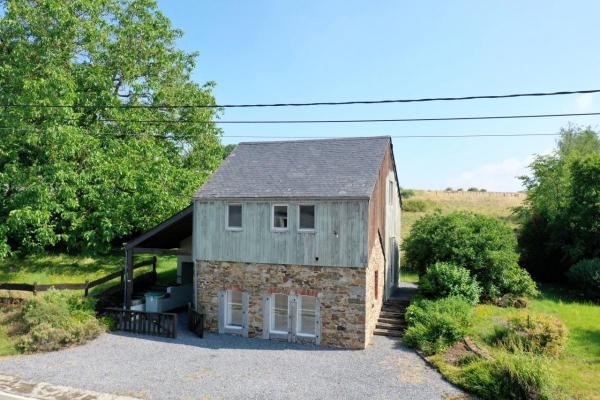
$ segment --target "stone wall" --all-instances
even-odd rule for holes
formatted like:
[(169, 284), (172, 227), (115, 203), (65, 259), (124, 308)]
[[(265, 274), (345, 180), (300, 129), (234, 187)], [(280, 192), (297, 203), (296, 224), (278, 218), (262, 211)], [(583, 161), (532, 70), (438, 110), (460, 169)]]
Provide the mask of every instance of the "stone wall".
[[(364, 348), (372, 335), (374, 308), (383, 295), (383, 287), (379, 293), (379, 300), (370, 300), (368, 311), (366, 305), (367, 295), (367, 280), (372, 279), (371, 260), (369, 268), (339, 267), (327, 267), (246, 263), (234, 262), (198, 261), (196, 264), (198, 277), (198, 303), (205, 311), (207, 328), (212, 331), (218, 331), (218, 295), (220, 291), (231, 289), (249, 292), (248, 323), (248, 335), (253, 337), (262, 335), (263, 323), (263, 294), (278, 293), (318, 296), (320, 300), (321, 330), (321, 344), (337, 347), (360, 349)], [(379, 264), (378, 254), (381, 250), (371, 256), (373, 268)], [(369, 315), (369, 330), (367, 330), (366, 318), (367, 310)], [(383, 283), (383, 272), (381, 268), (379, 280)]]
[[(366, 272), (366, 338), (367, 344), (371, 343), (373, 335), (379, 316), (383, 302), (385, 286), (384, 284), (386, 275), (385, 270), (385, 259), (382, 247), (380, 242), (377, 238), (371, 250), (368, 265)], [(375, 278), (377, 272), (377, 292), (375, 288), (376, 286)]]

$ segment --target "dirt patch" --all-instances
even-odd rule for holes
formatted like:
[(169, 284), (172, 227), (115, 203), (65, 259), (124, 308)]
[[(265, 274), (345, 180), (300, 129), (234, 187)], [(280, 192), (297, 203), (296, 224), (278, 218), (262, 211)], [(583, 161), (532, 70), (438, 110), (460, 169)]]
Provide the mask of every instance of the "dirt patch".
[(478, 347), (469, 337), (466, 337), (462, 340), (457, 342), (446, 351), (443, 355), (444, 361), (450, 364), (455, 366), (459, 365), (460, 361), (468, 357), (476, 357), (488, 360), (492, 358), (488, 353)]

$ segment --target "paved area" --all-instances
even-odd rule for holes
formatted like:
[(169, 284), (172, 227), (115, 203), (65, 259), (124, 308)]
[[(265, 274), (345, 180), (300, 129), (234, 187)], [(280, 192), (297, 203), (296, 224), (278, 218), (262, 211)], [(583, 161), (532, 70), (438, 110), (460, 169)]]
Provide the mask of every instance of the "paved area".
[(462, 392), (445, 381), (417, 355), (398, 341), (387, 337), (375, 337), (374, 344), (364, 351), (339, 350), (222, 335), (207, 334), (203, 340), (182, 329), (177, 340), (126, 334), (105, 334), (96, 340), (85, 345), (51, 353), (0, 358), (0, 373), (22, 379), (145, 399), (333, 399), (433, 399), (462, 397)]
[(27, 400), (32, 399), (51, 400), (137, 400), (129, 397), (78, 389), (62, 386), (53, 385), (43, 382), (34, 382), (0, 374), (0, 400)]

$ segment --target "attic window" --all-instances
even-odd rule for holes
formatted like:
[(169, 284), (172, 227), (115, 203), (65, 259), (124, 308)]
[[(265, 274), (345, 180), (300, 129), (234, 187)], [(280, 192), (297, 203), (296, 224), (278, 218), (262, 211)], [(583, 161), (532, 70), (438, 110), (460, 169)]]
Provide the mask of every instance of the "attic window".
[(273, 205), (272, 210), (272, 226), (273, 230), (287, 230), (288, 226), (288, 205)]
[(228, 206), (227, 219), (227, 223), (226, 228), (232, 230), (242, 230), (242, 204), (229, 204)]
[(389, 200), (388, 200), (390, 205), (393, 205), (394, 195), (394, 188), (393, 181), (389, 181), (388, 194)]

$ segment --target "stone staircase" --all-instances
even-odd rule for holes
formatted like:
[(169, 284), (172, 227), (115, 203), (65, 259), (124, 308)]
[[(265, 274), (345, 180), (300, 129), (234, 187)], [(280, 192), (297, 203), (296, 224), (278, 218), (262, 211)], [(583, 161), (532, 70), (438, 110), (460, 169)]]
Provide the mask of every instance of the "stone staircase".
[(404, 331), (406, 328), (406, 323), (404, 317), (406, 309), (410, 303), (410, 300), (406, 299), (395, 299), (391, 298), (383, 304), (374, 334), (376, 335), (394, 337), (399, 337), (403, 336)]

